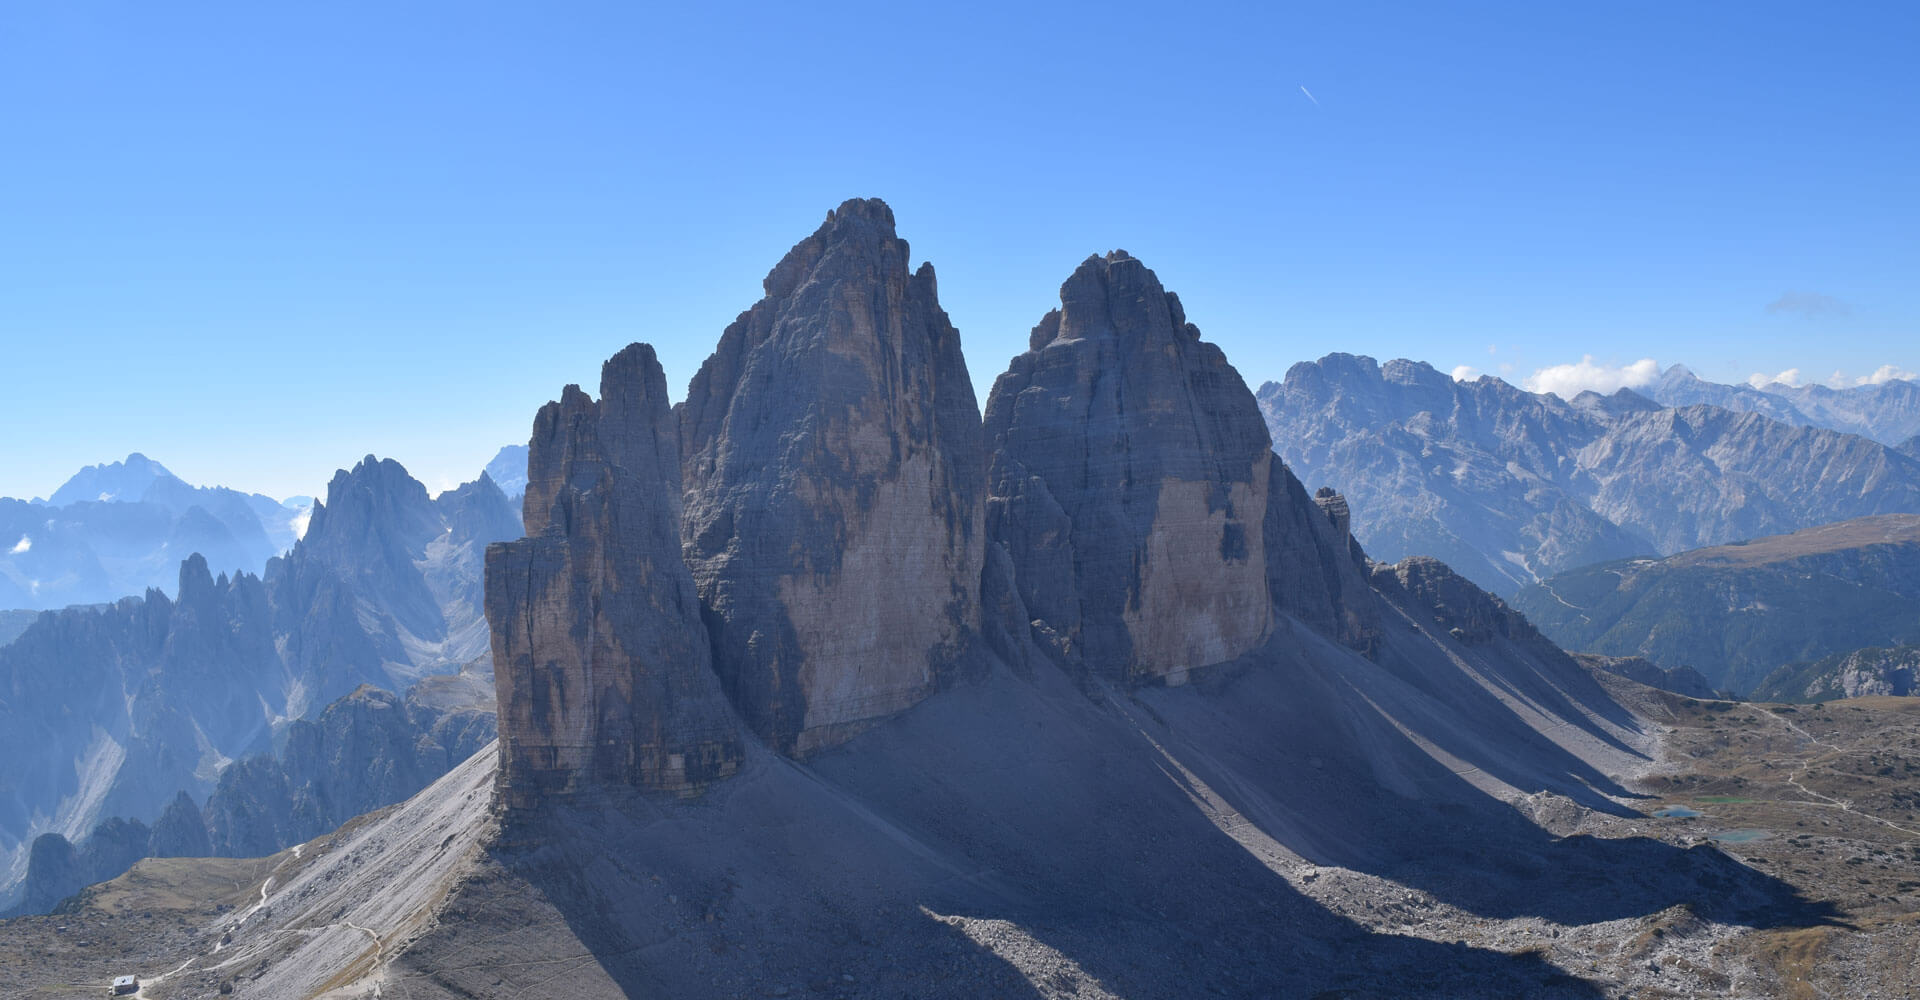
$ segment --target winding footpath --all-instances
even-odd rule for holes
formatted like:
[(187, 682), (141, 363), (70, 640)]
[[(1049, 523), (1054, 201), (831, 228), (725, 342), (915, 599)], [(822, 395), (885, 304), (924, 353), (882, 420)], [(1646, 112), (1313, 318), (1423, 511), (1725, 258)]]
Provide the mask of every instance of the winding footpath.
[[(1809, 773), (1815, 764), (1812, 760), (1802, 761), (1790, 761), (1799, 765), (1786, 779), (1789, 784), (1817, 801), (1802, 803), (1811, 806), (1836, 809), (1882, 825), (1910, 836), (1920, 837), (1920, 831), (1893, 822), (1873, 814), (1854, 809), (1851, 802), (1827, 795), (1801, 784), (1799, 778)], [(1843, 756), (1859, 753), (1848, 750), (1815, 736), (1782, 715), (1766, 712), (1803, 740)]]

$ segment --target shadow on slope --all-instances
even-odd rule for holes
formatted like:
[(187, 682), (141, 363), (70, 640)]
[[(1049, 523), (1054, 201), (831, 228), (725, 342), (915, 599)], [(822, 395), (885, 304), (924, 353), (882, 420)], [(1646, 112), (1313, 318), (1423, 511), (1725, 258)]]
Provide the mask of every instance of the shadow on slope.
[[(519, 990), (564, 988), (572, 996), (729, 996), (777, 991), (834, 996), (1290, 995), (1405, 996), (1598, 996), (1603, 991), (1541, 958), (1371, 931), (1300, 892), (1286, 877), (1321, 863), (1381, 877), (1385, 895), (1412, 887), (1481, 919), (1538, 917), (1570, 926), (1652, 915), (1684, 903), (1702, 918), (1758, 928), (1834, 923), (1834, 912), (1706, 847), (1684, 850), (1649, 839), (1556, 838), (1490, 791), (1549, 791), (1632, 815), (1603, 796), (1624, 791), (1609, 774), (1639, 764), (1637, 722), (1609, 697), (1596, 700), (1552, 664), (1494, 643), (1402, 665), (1429, 672), (1421, 686), (1296, 627), (1246, 663), (1204, 672), (1185, 688), (1080, 689), (1051, 668), (1023, 678), (1004, 668), (936, 696), (835, 750), (798, 764), (753, 746), (740, 774), (685, 802), (618, 793), (556, 805), (497, 844), (393, 970), (412, 995), (508, 996)], [(1544, 685), (1589, 724), (1546, 715)]]
[[(691, 802), (603, 801), (560, 808), (493, 856), (556, 910), (618, 988), (632, 995), (727, 995), (745, 989), (817, 987), (838, 995), (1103, 995), (1291, 995), (1346, 988), (1358, 995), (1597, 996), (1599, 991), (1539, 959), (1368, 931), (1303, 896), (1211, 817), (1130, 718), (1140, 707), (1103, 709), (1056, 674), (1024, 681), (1005, 674), (948, 692), (808, 765), (760, 754), (740, 775)], [(511, 912), (522, 904), (487, 904), (469, 888), (459, 907)], [(1168, 694), (1200, 705), (1218, 699), (1190, 690)]]
[[(1577, 755), (1540, 737), (1520, 739), (1518, 717), (1505, 709), (1447, 719), (1422, 713), (1430, 707), (1376, 671), (1332, 657), (1330, 649), (1211, 674), (1189, 691), (1142, 691), (1130, 715), (1141, 737), (1161, 746), (1195, 796), (1229, 824), (1238, 819), (1252, 829), (1238, 837), (1254, 851), (1290, 852), (1316, 864), (1349, 868), (1422, 890), (1444, 903), (1485, 918), (1539, 917), (1570, 926), (1649, 915), (1683, 903), (1708, 920), (1754, 927), (1807, 926), (1837, 922), (1831, 904), (1810, 902), (1785, 883), (1746, 867), (1710, 846), (1681, 849), (1650, 838), (1558, 837), (1469, 779), (1496, 775), (1515, 792), (1551, 792), (1590, 807), (1599, 793), (1619, 786)], [(1421, 748), (1424, 741), (1457, 759), (1459, 769)], [(1613, 751), (1611, 762), (1628, 764), (1640, 755)], [(1608, 811), (1631, 816), (1634, 812), (1600, 799)]]

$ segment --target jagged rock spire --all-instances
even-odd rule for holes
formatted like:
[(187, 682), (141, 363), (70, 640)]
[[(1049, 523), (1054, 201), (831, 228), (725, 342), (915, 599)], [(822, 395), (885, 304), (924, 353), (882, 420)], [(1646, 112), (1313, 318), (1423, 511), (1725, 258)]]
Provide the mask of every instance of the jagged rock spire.
[(735, 703), (756, 732), (783, 751), (800, 753), (839, 741), (872, 720), (903, 710), (926, 696), (976, 646), (984, 540), (982, 524), (984, 458), (977, 406), (956, 331), (939, 305), (931, 264), (909, 272), (910, 253), (883, 201), (846, 201), (767, 275), (764, 298), (733, 322), (694, 379), (679, 411), (685, 487), (685, 551), (713, 630), (716, 667)]
[(1343, 583), (1357, 596), (1367, 588), (1338, 534), (1271, 451), (1269, 437), (1252, 394), (1216, 345), (1202, 341), (1180, 303), (1142, 263), (1122, 250), (1085, 260), (1060, 288), (1061, 307), (1045, 315), (990, 395), (985, 424), (992, 450), (989, 536), (1013, 556), (1021, 598), (1034, 618), (1035, 637), (1061, 661), (1128, 681), (1181, 680), (1188, 669), (1232, 660), (1257, 648), (1273, 629), (1275, 605), (1333, 633), (1346, 632), (1329, 585)]
[(737, 768), (741, 753), (737, 727), (711, 667), (710, 648), (693, 583), (680, 554), (678, 431), (668, 408), (664, 376), (651, 346), (635, 343), (605, 363), (598, 403), (574, 385), (540, 411), (535, 420), (523, 514), (529, 537), (487, 549), (486, 592), (500, 709), (501, 785), (508, 809), (598, 784), (624, 784), (651, 790), (690, 791)]

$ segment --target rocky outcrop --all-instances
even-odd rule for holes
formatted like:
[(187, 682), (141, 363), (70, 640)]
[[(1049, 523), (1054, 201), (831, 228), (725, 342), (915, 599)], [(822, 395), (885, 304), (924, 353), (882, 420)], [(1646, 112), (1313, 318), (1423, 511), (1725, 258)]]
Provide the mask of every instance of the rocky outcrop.
[(604, 365), (598, 403), (573, 385), (535, 417), (523, 514), (528, 536), (488, 549), (486, 578), (501, 736), (500, 785), (508, 809), (604, 784), (687, 792), (734, 771), (742, 755), (736, 727), (715, 672), (695, 586), (681, 553), (679, 433), (668, 406), (664, 376), (651, 347), (635, 344)]
[(299, 570), (310, 564), (330, 570), (365, 598), (379, 605), (412, 635), (432, 640), (444, 635), (439, 605), (415, 565), (426, 558), (426, 546), (448, 528), (423, 484), (412, 478), (398, 462), (369, 455), (351, 470), (338, 470), (329, 485), (326, 503), (314, 505), (307, 534), (290, 561)]
[(209, 857), (215, 854), (201, 809), (185, 791), (180, 791), (152, 827), (147, 855), (154, 857)]
[[(1122, 251), (1087, 259), (1061, 287), (1061, 307), (1046, 314), (989, 397), (985, 425), (992, 454), (988, 533), (1013, 559), (1018, 590), (1040, 645), (1064, 663), (1130, 682), (1184, 679), (1187, 670), (1238, 658), (1263, 643), (1274, 627), (1275, 605), (1332, 631), (1346, 631), (1340, 589), (1324, 582), (1347, 580), (1350, 598), (1365, 589), (1346, 550), (1345, 531), (1315, 506), (1274, 455), (1253, 396), (1217, 347), (1201, 340), (1180, 303), (1141, 262)], [(1303, 573), (1314, 581), (1307, 587), (1294, 586)]]
[(1410, 596), (1415, 606), (1431, 610), (1434, 622), (1459, 641), (1470, 645), (1490, 642), (1496, 637), (1527, 641), (1539, 639), (1539, 633), (1522, 615), (1437, 560), (1425, 557), (1413, 557), (1393, 565), (1377, 565), (1372, 575), (1376, 586), (1398, 588)]
[(1721, 696), (1699, 672), (1687, 667), (1664, 668), (1642, 657), (1612, 657), (1598, 654), (1574, 653), (1574, 660), (1589, 670), (1610, 673), (1648, 686), (1698, 699), (1715, 699)]
[(1907, 645), (1891, 648), (1863, 648), (1809, 662), (1788, 664), (1768, 675), (1751, 692), (1751, 701), (1812, 702), (1873, 696), (1912, 696), (1920, 692), (1920, 645)]
[(715, 668), (751, 729), (782, 751), (802, 753), (838, 742), (868, 723), (916, 704), (965, 661), (977, 643), (985, 546), (980, 417), (956, 330), (940, 307), (931, 264), (909, 272), (909, 246), (895, 234), (892, 210), (876, 199), (843, 203), (812, 236), (796, 245), (764, 281), (766, 296), (727, 328), (718, 347), (694, 377), (679, 415), (685, 500), (684, 549), (712, 633)]
[(158, 834), (173, 820), (191, 837), (191, 821), (204, 815), (203, 834), (211, 855), (247, 857), (267, 855), (320, 835), (359, 814), (403, 800), (460, 764), (495, 737), (491, 716), (480, 706), (463, 706), (450, 710), (424, 703), (412, 693), (406, 698), (368, 686), (328, 706), (315, 721), (296, 721), (287, 729), (284, 748), (277, 754), (259, 754), (227, 767), (204, 809), (187, 816), (184, 805), (177, 820), (172, 807), (155, 826), (154, 855), (163, 856)]
[(9, 916), (50, 912), (61, 901), (91, 882), (88, 867), (82, 863), (76, 850), (66, 837), (58, 833), (47, 833), (36, 837), (31, 844), (22, 895), (16, 907), (0, 915)]
[(1324, 486), (1315, 491), (1314, 497), (1315, 503), (1330, 520), (1338, 534), (1344, 536), (1349, 534), (1351, 529), (1351, 510), (1344, 497), (1332, 488)]
[(295, 721), (286, 730), (286, 745), (278, 754), (260, 753), (226, 767), (203, 812), (186, 791), (178, 792), (150, 828), (137, 818), (114, 817), (97, 824), (77, 846), (57, 832), (39, 836), (30, 848), (17, 913), (43, 913), (86, 886), (116, 878), (144, 858), (259, 857), (321, 835), (353, 817), (409, 797), (472, 756), (495, 737), (492, 713), (472, 704), (451, 703), (422, 686), (403, 698), (367, 687), (329, 706), (316, 721)]
[(61, 834), (51, 833), (38, 836), (31, 845), (21, 901), (8, 915), (47, 913), (54, 910), (58, 904), (87, 886), (116, 877), (148, 853), (151, 835), (147, 827), (139, 821), (115, 817), (96, 826), (86, 840), (77, 847)]

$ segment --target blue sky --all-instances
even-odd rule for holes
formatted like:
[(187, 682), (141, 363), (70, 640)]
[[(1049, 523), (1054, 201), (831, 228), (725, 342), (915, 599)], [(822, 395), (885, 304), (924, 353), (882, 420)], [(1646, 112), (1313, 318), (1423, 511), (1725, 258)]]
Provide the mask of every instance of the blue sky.
[(1757, 372), (1920, 370), (1920, 6), (1909, 4), (1552, 4), (969, 5), (315, 4), (73, 3), (0, 5), (0, 423), (7, 427), (0, 495), (46, 495), (77, 467), (141, 450), (188, 479), (282, 494), (319, 492), (332, 470), (370, 452), (399, 459), (436, 490), (473, 476), (501, 443), (525, 440), (534, 410), (567, 382), (596, 383), (599, 361), (633, 339), (655, 343), (677, 394), (782, 253), (846, 196), (886, 197), (917, 257), (933, 261), (982, 397), (1080, 258), (1120, 246), (1145, 259), (1253, 385), (1335, 349), (1526, 376), (1592, 354), (1596, 366), (1676, 360), (1726, 382)]

